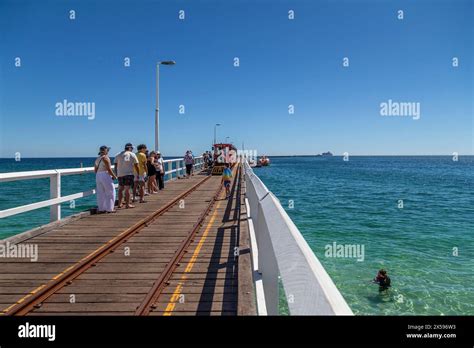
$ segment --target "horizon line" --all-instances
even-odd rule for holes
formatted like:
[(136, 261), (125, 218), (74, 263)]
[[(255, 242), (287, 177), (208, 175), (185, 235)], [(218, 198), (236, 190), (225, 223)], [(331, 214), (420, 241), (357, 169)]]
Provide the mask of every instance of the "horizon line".
[[(447, 157), (451, 157), (455, 154), (400, 154), (392, 155), (394, 154), (384, 155), (377, 155), (369, 154), (357, 155), (353, 155), (349, 154), (349, 157), (419, 157), (421, 156), (426, 157), (430, 156), (435, 157), (439, 157), (443, 156)], [(344, 157), (344, 154), (341, 155), (323, 156), (320, 154), (295, 154), (291, 155), (264, 155), (270, 157), (329, 157)], [(38, 157), (22, 157), (22, 159), (36, 159), (67, 158), (95, 158), (98, 156), (40, 156)], [(474, 156), (474, 154), (457, 154), (457, 156)], [(0, 157), (0, 159), (11, 159), (15, 160), (15, 157)], [(183, 156), (164, 156), (162, 157), (179, 158)]]

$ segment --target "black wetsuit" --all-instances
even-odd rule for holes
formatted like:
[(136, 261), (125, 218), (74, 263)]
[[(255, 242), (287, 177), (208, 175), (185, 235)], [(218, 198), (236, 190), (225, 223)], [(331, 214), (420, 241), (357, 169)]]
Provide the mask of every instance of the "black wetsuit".
[(384, 277), (386, 278), (378, 278), (377, 281), (379, 285), (379, 291), (383, 291), (388, 289), (391, 285), (391, 281), (389, 277), (387, 276)]

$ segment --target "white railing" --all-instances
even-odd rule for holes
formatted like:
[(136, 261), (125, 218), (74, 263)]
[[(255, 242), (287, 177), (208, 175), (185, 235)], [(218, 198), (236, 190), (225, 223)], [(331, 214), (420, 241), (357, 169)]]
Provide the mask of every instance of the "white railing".
[(289, 310), (291, 315), (353, 315), (352, 311), (328, 274), (278, 200), (266, 187), (246, 162), (244, 165), (246, 198), (252, 254), (257, 301), (257, 310), (259, 314), (277, 315), (279, 311), (279, 282), (280, 278), (286, 295)]
[[(46, 178), (50, 178), (50, 199), (0, 211), (0, 218), (4, 218), (26, 212), (50, 206), (50, 221), (57, 221), (61, 219), (61, 203), (68, 202), (95, 194), (95, 189), (93, 189), (65, 196), (61, 196), (61, 178), (64, 176), (85, 174), (94, 172), (94, 167), (88, 167), (86, 168), (58, 169), (48, 170), (21, 172), (0, 173), (0, 182), (5, 182)], [(165, 180), (168, 181), (178, 177), (183, 176), (185, 172), (185, 168), (183, 159), (169, 159), (164, 161), (165, 167)], [(195, 169), (199, 170), (203, 168), (203, 157), (195, 157)]]

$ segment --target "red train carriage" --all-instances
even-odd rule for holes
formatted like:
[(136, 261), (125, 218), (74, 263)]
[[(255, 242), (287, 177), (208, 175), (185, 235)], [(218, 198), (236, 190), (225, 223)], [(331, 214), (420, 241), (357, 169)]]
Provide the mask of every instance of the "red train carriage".
[(224, 143), (216, 143), (213, 147), (213, 166), (212, 175), (221, 175), (224, 168), (225, 163), (230, 163), (231, 167), (233, 166), (237, 159), (237, 151), (236, 147), (232, 144)]

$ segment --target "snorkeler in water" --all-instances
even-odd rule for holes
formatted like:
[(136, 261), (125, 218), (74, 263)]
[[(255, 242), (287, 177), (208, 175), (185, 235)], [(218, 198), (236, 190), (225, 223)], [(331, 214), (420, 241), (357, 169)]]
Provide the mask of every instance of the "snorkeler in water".
[(386, 270), (382, 269), (380, 269), (377, 274), (375, 278), (374, 277), (373, 282), (378, 284), (379, 286), (379, 291), (383, 291), (388, 289), (391, 285), (391, 281), (390, 278), (387, 273)]

